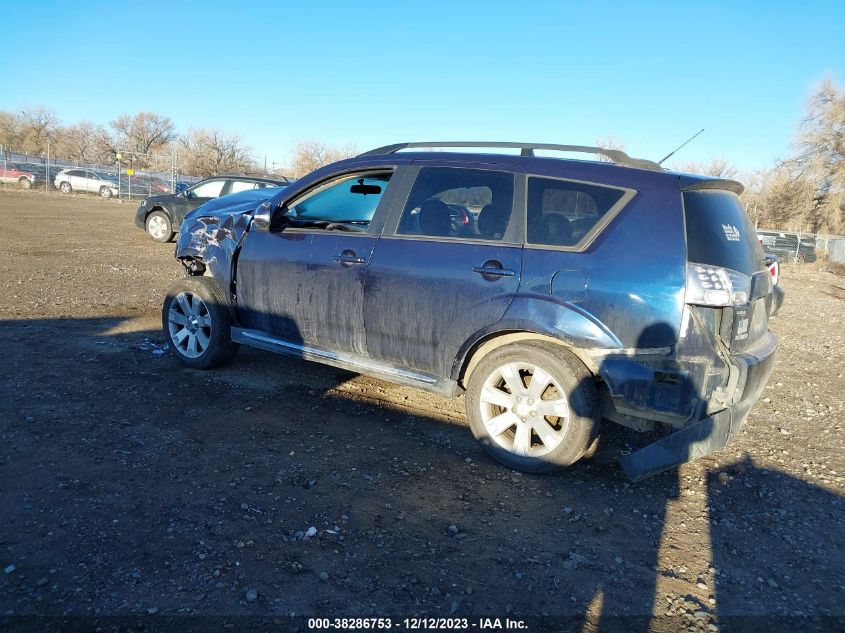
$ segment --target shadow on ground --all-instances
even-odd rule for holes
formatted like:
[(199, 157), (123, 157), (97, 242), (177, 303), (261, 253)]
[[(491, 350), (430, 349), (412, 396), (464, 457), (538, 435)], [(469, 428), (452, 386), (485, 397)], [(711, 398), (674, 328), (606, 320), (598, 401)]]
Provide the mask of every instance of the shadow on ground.
[[(535, 629), (674, 630), (692, 620), (747, 631), (733, 615), (828, 616), (842, 613), (842, 497), (749, 462), (712, 471), (700, 489), (709, 498), (710, 537), (693, 534), (674, 549), (661, 548), (665, 530), (681, 530), (665, 524), (667, 502), (682, 501), (677, 473), (667, 473), (631, 486), (614, 461), (631, 437), (610, 427), (598, 455), (557, 476), (533, 477), (507, 471), (487, 459), (465, 426), (437, 418), (449, 402), (432, 396), (430, 417), (401, 411), (405, 391), (376, 382), (359, 396), (340, 395), (334, 388), (353, 379), (353, 374), (289, 358), (249, 351), (223, 370), (205, 373), (181, 369), (156, 330), (130, 331), (123, 319), (50, 319), (0, 322), (0, 435), (4, 444), (0, 472), (4, 520), (0, 526), (0, 564), (16, 566), (0, 578), (0, 611), (8, 618), (20, 615), (122, 616), (201, 615), (226, 617), (306, 615), (562, 617), (537, 623)], [(664, 617), (665, 603), (655, 588), (683, 563), (690, 567), (688, 602), (704, 613)], [(696, 576), (712, 565), (718, 572), (715, 591), (696, 589)], [(806, 628), (831, 628), (829, 619), (810, 621)], [(374, 405), (368, 395), (397, 405)], [(768, 621), (768, 631), (787, 620)]]

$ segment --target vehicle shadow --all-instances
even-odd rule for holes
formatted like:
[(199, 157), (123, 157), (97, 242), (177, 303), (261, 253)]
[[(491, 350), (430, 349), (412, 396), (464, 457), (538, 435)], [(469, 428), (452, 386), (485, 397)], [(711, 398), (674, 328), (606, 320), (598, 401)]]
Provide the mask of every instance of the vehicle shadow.
[[(0, 367), (0, 432), (8, 444), (0, 469), (6, 519), (0, 538), (3, 553), (18, 569), (0, 578), (0, 613), (138, 616), (154, 609), (161, 614), (270, 617), (288, 615), (492, 616), (535, 619), (531, 630), (617, 630), (676, 629), (677, 620), (652, 619), (667, 505), (680, 492), (677, 472), (668, 472), (634, 485), (627, 483), (615, 457), (630, 449), (633, 433), (607, 427), (597, 454), (558, 475), (533, 477), (509, 471), (489, 460), (463, 425), (393, 407), (401, 392), (343, 394), (335, 388), (355, 375), (290, 357), (250, 351), (216, 372), (182, 370), (157, 328), (136, 329), (127, 319), (0, 320), (0, 345), (5, 351)], [(796, 494), (762, 498), (764, 512), (749, 512), (746, 480), (720, 470), (708, 477), (715, 567), (729, 571), (718, 579), (716, 615), (739, 613), (758, 605), (744, 584), (764, 562), (754, 558), (753, 537), (777, 516), (818, 533), (841, 526), (841, 499), (796, 480), (785, 485)], [(819, 581), (832, 587), (841, 564), (841, 537), (826, 535), (830, 546), (805, 559), (793, 532), (795, 565), (806, 559), (818, 567), (787, 574), (810, 584), (784, 583), (809, 614), (835, 612), (835, 606), (815, 600)], [(755, 475), (773, 492), (787, 476), (774, 472)], [(52, 355), (31, 354), (45, 340), (54, 341)], [(773, 548), (786, 547), (775, 529), (766, 538)], [(432, 412), (446, 406), (446, 399), (431, 396)], [(737, 549), (747, 525), (755, 529)]]
[(716, 593), (720, 631), (820, 630), (845, 630), (843, 603), (845, 596), (845, 500), (841, 495), (785, 472), (759, 466), (748, 455), (742, 460), (707, 473), (707, 485), (713, 565), (716, 569)]

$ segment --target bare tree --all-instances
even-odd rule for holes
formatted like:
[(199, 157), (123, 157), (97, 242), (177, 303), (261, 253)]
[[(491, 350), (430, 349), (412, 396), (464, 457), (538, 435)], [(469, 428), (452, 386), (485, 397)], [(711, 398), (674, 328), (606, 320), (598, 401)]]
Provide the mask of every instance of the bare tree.
[(759, 223), (766, 228), (779, 228), (787, 230), (815, 230), (813, 219), (815, 215), (815, 184), (807, 178), (796, 178), (791, 170), (781, 167), (772, 170), (763, 176), (758, 193), (752, 193), (748, 201), (758, 209)]
[(677, 163), (672, 163), (672, 169), (679, 172), (704, 175), (727, 179), (736, 179), (739, 175), (739, 170), (733, 165), (725, 159), (713, 159), (706, 163), (693, 162)]
[(214, 175), (223, 172), (241, 172), (250, 171), (255, 168), (255, 161), (251, 153), (251, 148), (243, 143), (242, 138), (237, 134), (228, 134), (218, 129), (191, 129), (179, 139), (180, 147), (180, 164), (184, 170), (195, 175), (206, 176)]
[(811, 96), (808, 102), (806, 116), (802, 122), (792, 157), (784, 162), (784, 167), (790, 170), (796, 178), (812, 181), (816, 187), (813, 197), (815, 205), (811, 222), (816, 225), (815, 230), (823, 227), (827, 230), (845, 231), (845, 221), (843, 217), (842, 202), (845, 197), (845, 92), (829, 78), (823, 81)]
[(52, 142), (59, 127), (59, 121), (54, 111), (40, 106), (33, 108), (29, 107), (22, 110), (19, 116), (22, 129), (22, 147), (25, 151), (37, 154), (42, 154), (46, 153), (48, 142)]
[(22, 149), (23, 136), (22, 123), (18, 114), (6, 111), (0, 111), (0, 146), (12, 149)]
[[(598, 148), (625, 151), (625, 145), (618, 139), (612, 136), (609, 136), (604, 138), (596, 139), (595, 144)], [(602, 155), (598, 155), (598, 160), (602, 162), (612, 162), (610, 158)]]
[(823, 81), (809, 100), (807, 107), (807, 114), (802, 122), (795, 148), (795, 154), (790, 160), (797, 168), (813, 171), (821, 180), (820, 184), (825, 191), (845, 185), (845, 93), (829, 78)]
[(109, 148), (103, 146), (102, 140), (106, 135), (105, 131), (101, 126), (88, 121), (84, 121), (58, 130), (56, 144), (56, 154), (75, 161), (84, 162), (111, 162), (115, 158), (109, 153)]
[(291, 170), (294, 176), (298, 178), (320, 167), (342, 159), (351, 157), (357, 154), (356, 148), (351, 145), (340, 147), (327, 145), (321, 141), (313, 139), (298, 141), (294, 149)]
[(123, 152), (132, 157), (136, 164), (143, 166), (149, 165), (150, 161), (147, 155), (165, 151), (169, 143), (176, 138), (175, 126), (170, 118), (159, 114), (147, 112), (142, 112), (135, 115), (123, 115), (109, 123), (114, 133), (110, 138), (104, 135), (101, 140), (115, 153)]

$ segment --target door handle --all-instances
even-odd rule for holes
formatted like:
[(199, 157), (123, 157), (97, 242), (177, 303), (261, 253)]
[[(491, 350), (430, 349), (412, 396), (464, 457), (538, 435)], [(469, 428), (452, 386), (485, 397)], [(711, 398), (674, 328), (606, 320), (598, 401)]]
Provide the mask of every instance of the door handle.
[(487, 265), (481, 266), (473, 267), (473, 272), (486, 276), (501, 276), (510, 277), (515, 275), (515, 271), (510, 269), (506, 269), (498, 267), (494, 267)]
[(334, 260), (343, 264), (364, 264), (366, 259), (352, 255), (342, 255), (334, 256)]

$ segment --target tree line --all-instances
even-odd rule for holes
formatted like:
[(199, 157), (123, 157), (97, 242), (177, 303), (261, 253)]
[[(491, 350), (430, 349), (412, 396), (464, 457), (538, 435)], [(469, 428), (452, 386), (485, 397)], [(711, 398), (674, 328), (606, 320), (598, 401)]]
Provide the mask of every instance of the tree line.
[[(742, 198), (755, 222), (761, 227), (807, 232), (845, 234), (845, 92), (831, 79), (826, 79), (814, 89), (808, 101), (794, 141), (787, 155), (776, 161), (773, 167), (743, 173), (726, 159), (715, 159), (705, 163), (674, 163), (669, 166), (674, 170), (740, 180), (747, 186)], [(180, 134), (170, 117), (148, 112), (120, 116), (106, 125), (85, 121), (64, 126), (52, 110), (36, 106), (15, 112), (0, 111), (0, 145), (35, 155), (45, 155), (49, 141), (52, 155), (81, 162), (113, 164), (118, 154), (133, 167), (169, 171), (172, 154), (178, 154), (178, 170), (197, 176), (208, 176), (223, 172), (259, 173), (263, 170), (252, 150), (238, 134), (215, 129), (190, 129)], [(355, 146), (332, 146), (316, 139), (296, 142), (289, 164), (273, 172), (298, 178), (318, 167), (355, 154)], [(623, 143), (609, 137), (596, 143), (604, 148), (624, 149)]]
[[(85, 163), (115, 164), (119, 156), (122, 164), (132, 168), (170, 171), (173, 154), (178, 155), (178, 167), (181, 172), (203, 177), (225, 172), (264, 173), (264, 167), (240, 135), (213, 128), (191, 128), (179, 134), (173, 121), (167, 116), (148, 112), (120, 116), (105, 125), (87, 121), (63, 125), (54, 111), (44, 107), (27, 107), (16, 112), (0, 111), (0, 146), (14, 151), (45, 157), (49, 149), (52, 156)], [(301, 140), (294, 147), (291, 165), (272, 170), (276, 174), (298, 177), (318, 167), (355, 154), (355, 147), (335, 147), (316, 140)]]
[(15, 151), (41, 156), (46, 156), (49, 147), (51, 155), (70, 160), (88, 163), (114, 164), (119, 156), (123, 164), (136, 168), (169, 171), (173, 154), (178, 154), (180, 171), (200, 176), (207, 176), (223, 171), (254, 171), (257, 166), (250, 149), (237, 134), (225, 133), (217, 129), (190, 129), (180, 135), (170, 117), (154, 113), (143, 112), (132, 115), (122, 115), (105, 125), (84, 121), (64, 126), (52, 110), (42, 107), (24, 108), (17, 112), (0, 111), (0, 144)]

